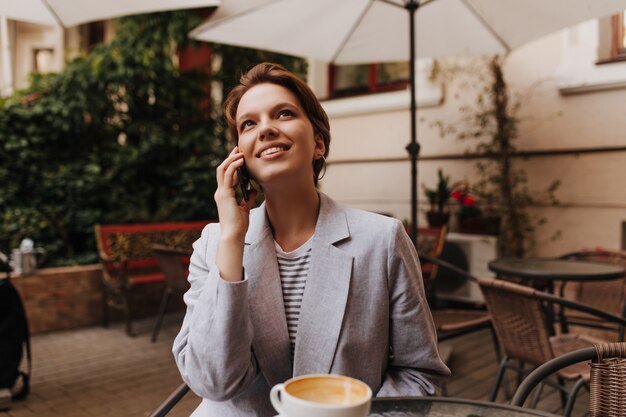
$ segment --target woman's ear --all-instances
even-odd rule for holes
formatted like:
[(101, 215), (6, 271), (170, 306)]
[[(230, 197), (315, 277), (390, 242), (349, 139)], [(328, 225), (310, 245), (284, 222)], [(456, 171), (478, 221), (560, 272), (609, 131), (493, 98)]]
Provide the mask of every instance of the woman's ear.
[(316, 134), (315, 137), (315, 154), (314, 159), (319, 159), (325, 155), (326, 151), (326, 146), (325, 146), (323, 138), (321, 134)]

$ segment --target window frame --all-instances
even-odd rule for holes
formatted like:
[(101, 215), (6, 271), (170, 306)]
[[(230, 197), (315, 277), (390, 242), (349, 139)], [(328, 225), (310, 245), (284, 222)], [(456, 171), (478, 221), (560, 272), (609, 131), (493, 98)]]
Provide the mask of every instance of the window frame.
[(611, 16), (612, 30), (611, 48), (610, 57), (611, 61), (626, 61), (626, 47), (623, 43), (624, 33), (625, 28), (624, 25), (624, 12)]
[(409, 86), (409, 80), (400, 80), (384, 83), (377, 83), (378, 71), (378, 65), (382, 63), (375, 62), (377, 63), (369, 63), (368, 83), (368, 87), (357, 87), (340, 90), (335, 89), (336, 76), (340, 66), (331, 63), (328, 67), (328, 97), (332, 99), (359, 96), (379, 93), (403, 90)]

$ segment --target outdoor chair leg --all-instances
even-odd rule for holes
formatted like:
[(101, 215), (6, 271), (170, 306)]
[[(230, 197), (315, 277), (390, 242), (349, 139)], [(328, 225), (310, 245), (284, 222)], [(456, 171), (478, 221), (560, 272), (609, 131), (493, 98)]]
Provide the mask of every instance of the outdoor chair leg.
[(490, 396), (490, 400), (491, 402), (495, 402), (499, 388), (503, 378), (507, 362), (508, 362), (508, 356), (507, 358), (506, 356), (501, 359), (500, 364), (494, 385)]
[(106, 328), (110, 327), (109, 326), (109, 305), (108, 307), (109, 297), (108, 290), (105, 285), (103, 289), (102, 298), (102, 326)]
[(156, 342), (158, 335), (167, 306), (172, 291), (170, 287), (166, 287), (163, 294), (159, 309), (153, 329), (151, 339), (152, 343)]
[(500, 361), (501, 357), (501, 352), (500, 348), (495, 331), (495, 330), (492, 323), (490, 326), (490, 331), (493, 343), (497, 361)]
[(564, 416), (569, 417), (573, 409), (574, 404), (576, 400), (578, 392), (585, 384), (584, 380), (581, 378), (579, 378), (574, 385), (571, 390), (568, 396), (567, 402), (564, 408)]
[(524, 372), (525, 362), (523, 361), (519, 361), (519, 367), (520, 371), (518, 372), (517, 381), (517, 386), (519, 386), (522, 382), (524, 378)]
[(124, 315), (126, 332), (128, 336), (134, 336), (132, 329), (131, 316), (131, 308), (130, 304), (129, 295), (127, 292), (124, 296)]
[[(561, 398), (561, 404), (564, 410), (565, 410), (568, 399), (567, 393), (563, 390), (559, 390), (560, 400)], [(566, 387), (564, 379), (560, 377), (557, 377), (558, 384), (564, 388)]]

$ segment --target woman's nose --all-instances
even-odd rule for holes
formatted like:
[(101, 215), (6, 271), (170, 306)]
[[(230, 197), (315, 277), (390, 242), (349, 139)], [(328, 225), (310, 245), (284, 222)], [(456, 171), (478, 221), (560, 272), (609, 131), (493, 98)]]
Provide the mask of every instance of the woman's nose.
[(263, 122), (259, 130), (259, 139), (265, 139), (272, 138), (278, 136), (278, 132), (274, 125), (273, 125), (271, 121), (267, 121), (269, 122)]

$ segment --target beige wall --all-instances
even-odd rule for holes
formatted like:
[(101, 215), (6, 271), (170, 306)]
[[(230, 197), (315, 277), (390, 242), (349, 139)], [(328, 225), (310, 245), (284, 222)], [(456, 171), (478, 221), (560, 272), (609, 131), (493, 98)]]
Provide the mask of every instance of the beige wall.
[(14, 62), (15, 74), (14, 81), (17, 88), (24, 88), (27, 84), (28, 76), (34, 69), (34, 51), (37, 49), (50, 49), (53, 51), (50, 69), (52, 71), (57, 71), (61, 70), (64, 64), (63, 49), (63, 30), (57, 27), (45, 26), (21, 22), (15, 22), (15, 29), (16, 33), (15, 42)]
[[(49, 71), (56, 72), (62, 69), (66, 61), (77, 56), (85, 46), (83, 38), (87, 29), (86, 25), (76, 26), (65, 29), (58, 27), (13, 21), (9, 21), (9, 42), (13, 87), (19, 89), (27, 86), (30, 73), (35, 69), (34, 60), (34, 50), (39, 49), (52, 49), (52, 58), (50, 62)], [(115, 29), (115, 21), (110, 20), (105, 22), (104, 33), (105, 43), (113, 37)], [(0, 86), (5, 87), (5, 76), (0, 69)]]
[[(611, 146), (626, 146), (626, 113), (623, 105), (626, 101), (626, 63), (595, 66), (599, 48), (597, 23), (592, 22), (525, 46), (509, 55), (504, 68), (511, 95), (524, 95), (519, 130), (518, 149), (527, 151), (553, 149), (592, 148)], [(543, 190), (554, 178), (563, 181), (557, 195), (562, 205), (558, 207), (535, 206), (533, 213), (547, 219), (549, 223), (538, 230), (536, 255), (550, 256), (586, 247), (620, 248), (621, 240), (621, 223), (626, 220), (626, 151), (577, 155), (559, 155), (515, 160), (516, 165), (527, 170), (530, 190)], [(408, 101), (402, 110), (347, 114), (335, 111), (336, 101), (324, 103), (330, 113), (333, 138), (327, 176), (321, 182), (321, 189), (344, 204), (373, 211), (389, 213), (401, 219), (410, 218), (410, 165), (404, 147), (409, 143), (409, 118)], [(418, 134), (423, 156), (461, 153), (471, 145), (450, 137), (442, 138), (429, 124), (437, 119), (451, 123), (460, 121), (459, 105), (471, 104), (474, 96), (459, 88), (458, 82), (446, 85), (443, 104), (418, 109), (420, 121)], [(477, 178), (473, 161), (451, 160), (419, 161), (419, 184), (434, 185), (439, 166), (454, 180)], [(397, 157), (398, 161), (346, 163), (354, 160)], [(420, 194), (420, 207), (425, 208), (427, 203)], [(558, 231), (562, 236), (554, 241), (550, 239)], [(604, 80), (609, 80), (612, 87), (608, 88)], [(419, 221), (425, 225), (423, 213)]]

